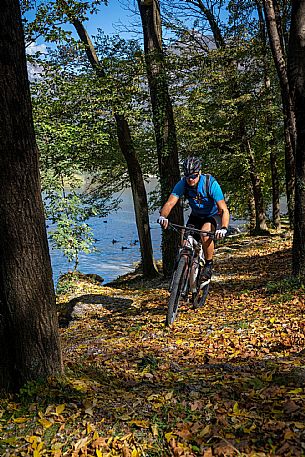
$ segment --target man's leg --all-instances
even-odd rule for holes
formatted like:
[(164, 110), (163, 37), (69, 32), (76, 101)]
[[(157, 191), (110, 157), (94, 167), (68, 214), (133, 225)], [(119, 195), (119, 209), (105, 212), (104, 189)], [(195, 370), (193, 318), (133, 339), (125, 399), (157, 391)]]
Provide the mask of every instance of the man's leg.
[[(214, 240), (207, 236), (201, 236), (205, 259), (207, 261), (211, 261), (213, 260), (214, 250)], [(208, 222), (205, 222), (201, 228), (202, 231), (206, 231), (208, 232), (215, 231), (215, 228), (212, 223)]]
[[(201, 236), (204, 253), (205, 259), (205, 264), (201, 277), (201, 286), (203, 286), (207, 284), (210, 280), (212, 275), (213, 260), (214, 250), (214, 240), (207, 236)], [(215, 231), (215, 226), (210, 222), (205, 222), (200, 230), (205, 231), (209, 231), (207, 232)]]

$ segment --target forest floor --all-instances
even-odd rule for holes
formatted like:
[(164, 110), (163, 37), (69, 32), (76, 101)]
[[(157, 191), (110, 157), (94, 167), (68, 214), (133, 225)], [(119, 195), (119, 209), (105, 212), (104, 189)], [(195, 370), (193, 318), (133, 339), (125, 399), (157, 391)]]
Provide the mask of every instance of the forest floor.
[(66, 278), (61, 284), (61, 292), (58, 296), (65, 375), (62, 379), (51, 379), (48, 384), (30, 383), (18, 395), (0, 400), (0, 456), (104, 456), (142, 457), (241, 456), (305, 456), (305, 309), (304, 286), (288, 277), (291, 267), (291, 238), (274, 235), (269, 237), (239, 237), (229, 240), (218, 248), (215, 260), (215, 274), (206, 306), (195, 313), (188, 304), (182, 305), (176, 323), (170, 329), (164, 326), (168, 294), (166, 281), (162, 278), (145, 282), (139, 274), (129, 275), (109, 285), (101, 286), (92, 280)]

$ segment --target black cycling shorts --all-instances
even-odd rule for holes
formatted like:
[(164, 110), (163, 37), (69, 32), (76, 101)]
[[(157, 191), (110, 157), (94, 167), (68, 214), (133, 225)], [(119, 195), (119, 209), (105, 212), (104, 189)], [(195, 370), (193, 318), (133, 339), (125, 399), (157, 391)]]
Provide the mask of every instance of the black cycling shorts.
[(215, 230), (216, 230), (216, 228), (219, 223), (219, 216), (217, 213), (215, 216), (211, 216), (203, 217), (196, 216), (191, 213), (188, 220), (186, 225), (193, 225), (196, 229), (201, 230), (203, 225), (204, 224), (208, 222), (212, 224)]

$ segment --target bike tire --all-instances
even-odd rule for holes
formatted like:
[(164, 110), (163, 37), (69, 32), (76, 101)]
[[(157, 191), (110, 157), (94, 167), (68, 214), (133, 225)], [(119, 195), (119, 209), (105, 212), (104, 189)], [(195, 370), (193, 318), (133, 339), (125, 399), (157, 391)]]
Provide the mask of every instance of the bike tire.
[(193, 307), (194, 309), (198, 309), (202, 307), (205, 303), (209, 292), (210, 284), (209, 282), (208, 284), (203, 287), (203, 288), (198, 290), (195, 297), (193, 301)]
[(210, 282), (207, 284), (201, 289), (200, 290), (200, 285), (201, 267), (199, 273), (198, 271), (197, 282), (197, 290), (194, 297), (193, 298), (193, 308), (196, 309), (201, 308), (205, 304), (209, 291), (210, 286)]
[(185, 271), (187, 267), (187, 260), (185, 257), (181, 257), (178, 263), (176, 270), (174, 271), (172, 284), (171, 291), (168, 304), (168, 308), (167, 313), (165, 325), (170, 326), (175, 320), (177, 315), (179, 303), (184, 284), (185, 276)]

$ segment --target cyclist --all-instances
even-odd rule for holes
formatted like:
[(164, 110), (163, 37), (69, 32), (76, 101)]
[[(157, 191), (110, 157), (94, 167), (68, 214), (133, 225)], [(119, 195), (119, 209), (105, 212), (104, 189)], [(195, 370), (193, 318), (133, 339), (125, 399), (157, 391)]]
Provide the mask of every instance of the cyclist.
[[(191, 210), (187, 225), (191, 225), (200, 230), (207, 231), (215, 231), (215, 239), (223, 238), (227, 233), (229, 222), (229, 211), (225, 202), (222, 190), (215, 178), (210, 175), (201, 175), (201, 162), (199, 158), (192, 156), (188, 156), (183, 163), (183, 170), (184, 176), (174, 187), (167, 201), (162, 207), (158, 221), (165, 230), (168, 226), (168, 217), (172, 209), (183, 195), (188, 199)], [(212, 275), (214, 248), (214, 241), (210, 238), (206, 236), (201, 236), (205, 259), (205, 265), (201, 279), (201, 286), (208, 284)]]

